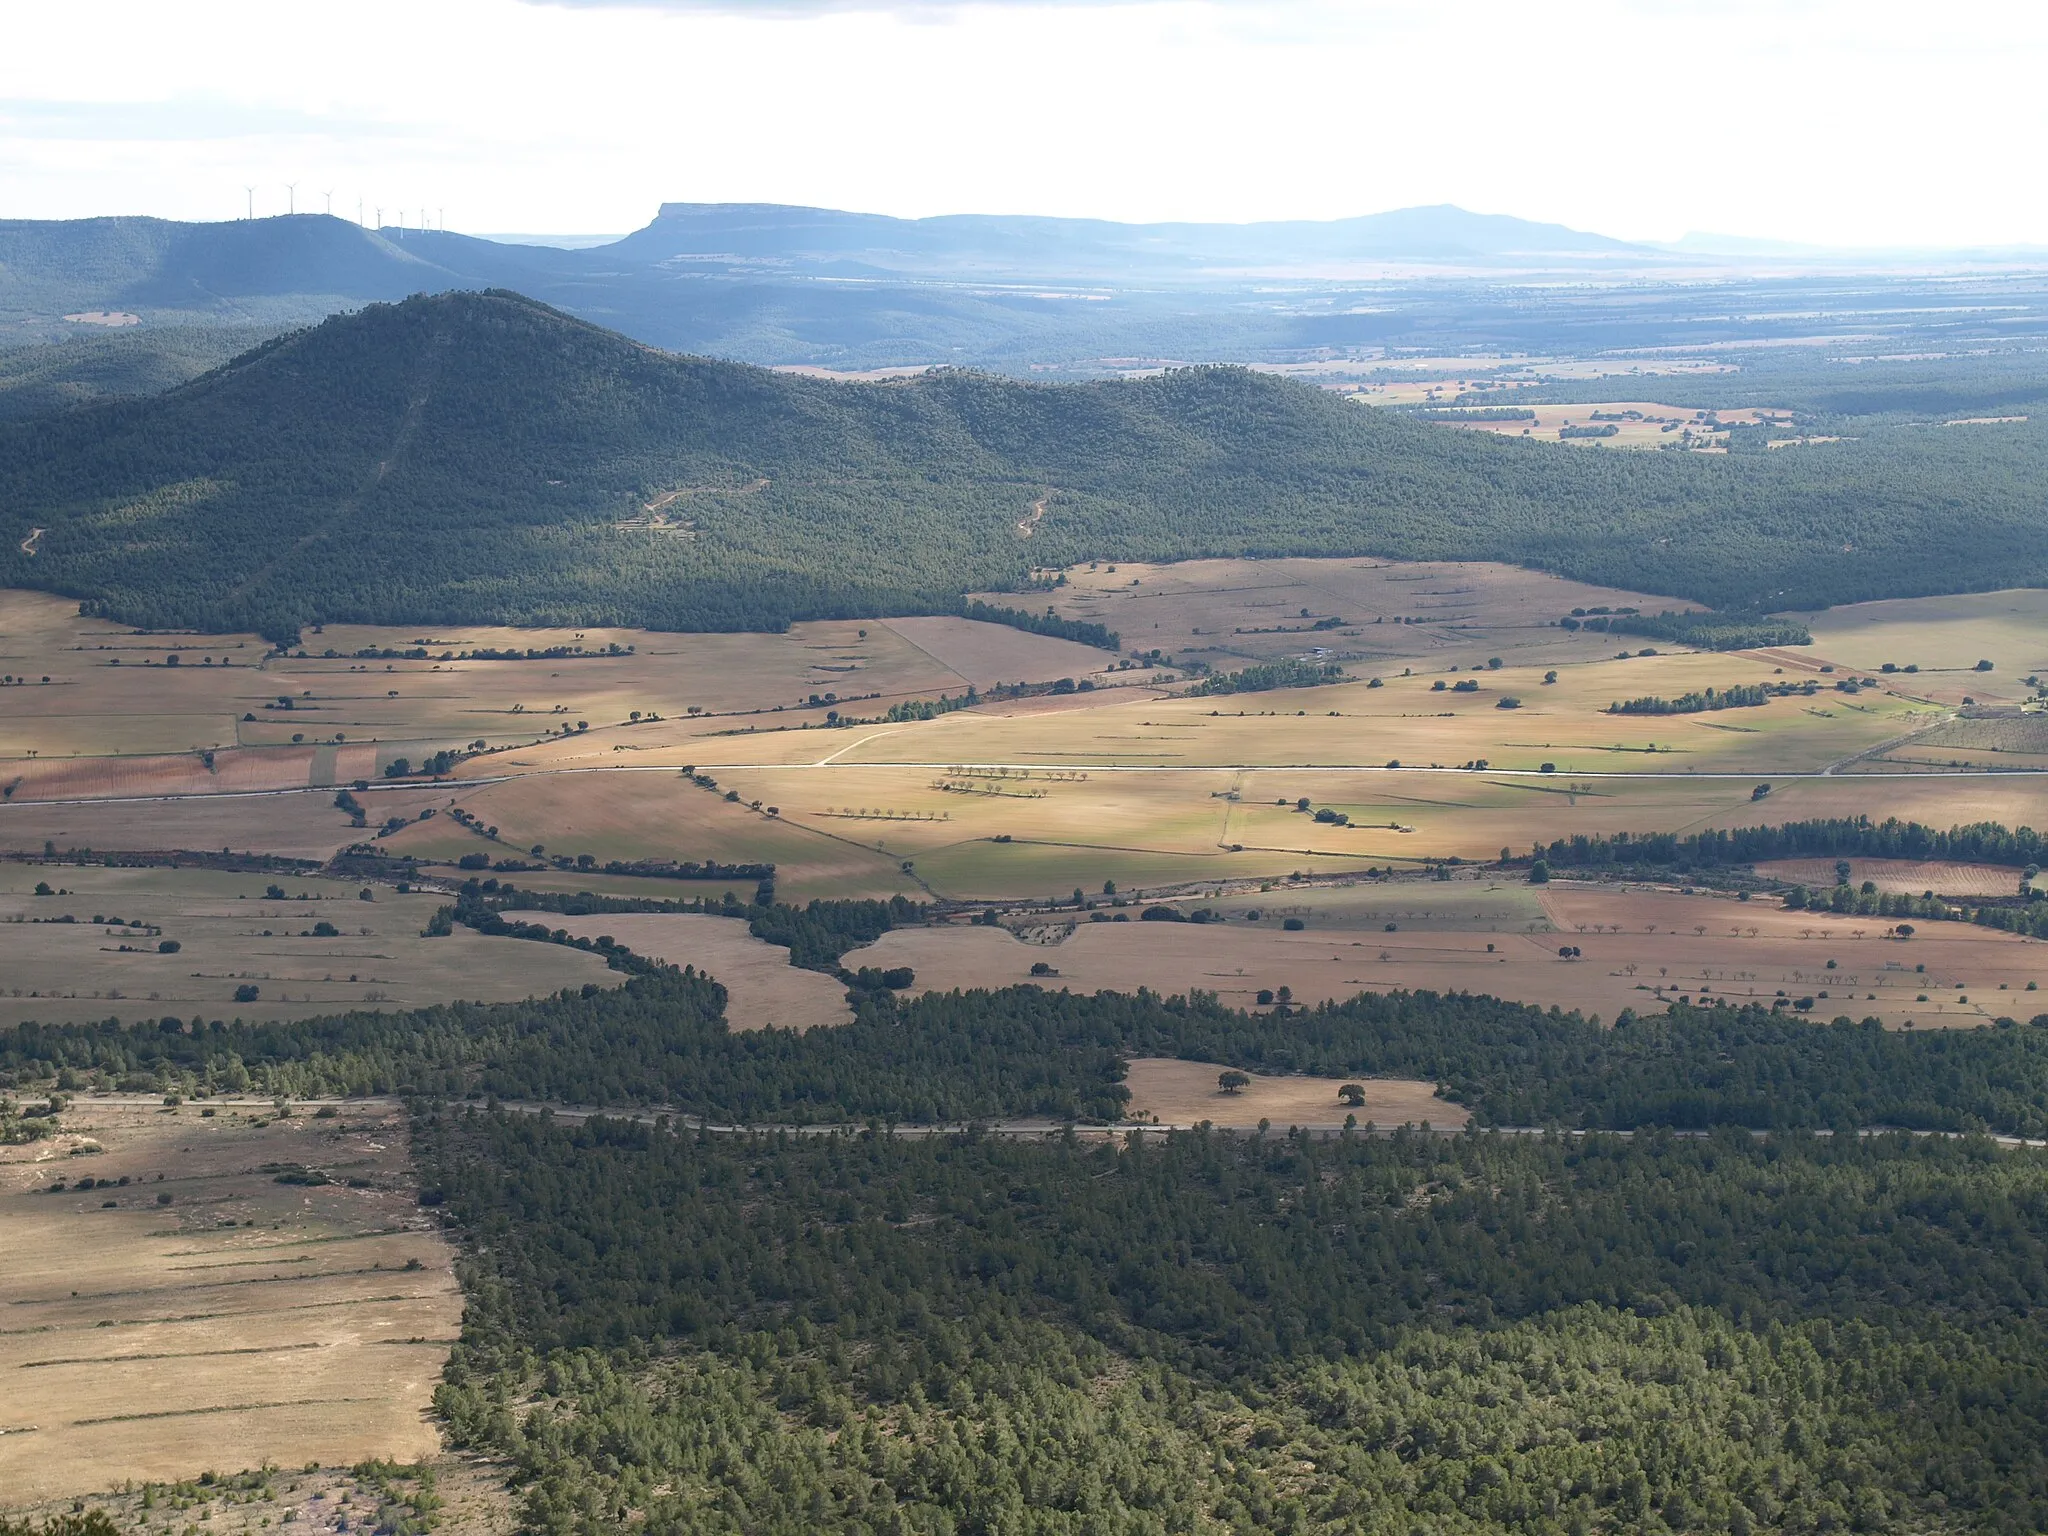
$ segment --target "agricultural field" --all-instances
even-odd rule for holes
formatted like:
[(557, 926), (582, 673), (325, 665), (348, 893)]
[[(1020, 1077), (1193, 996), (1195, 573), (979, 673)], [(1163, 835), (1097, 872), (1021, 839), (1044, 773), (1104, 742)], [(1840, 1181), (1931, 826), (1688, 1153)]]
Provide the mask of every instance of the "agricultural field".
[[(1560, 405), (1523, 403), (1504, 390), (1499, 398), (1480, 405), (1445, 406), (1445, 416), (1423, 418), (1451, 429), (1560, 440), (1586, 446), (1635, 449), (1673, 447), (1702, 452), (1726, 452), (1729, 428), (1758, 426), (1789, 421), (1792, 413), (1779, 408), (1747, 408), (1707, 411), (1636, 400)], [(1530, 412), (1529, 419), (1488, 419), (1478, 413), (1492, 406)], [(1472, 413), (1459, 419), (1448, 413), (1455, 411)], [(1427, 399), (1419, 403), (1435, 405), (1440, 402)]]
[[(2025, 679), (2032, 675), (2048, 676), (2048, 591), (2028, 589), (1861, 603), (1801, 616), (1814, 634), (1814, 651), (1843, 666), (1875, 674), (1886, 664), (1918, 667), (1917, 675), (1893, 679), (1936, 701), (1955, 708), (1967, 696), (1984, 703), (2016, 704), (2037, 692)], [(1992, 670), (1980, 672), (1975, 669), (1983, 659), (1993, 662)]]
[[(0, 698), (51, 744), (8, 764), (0, 847), (229, 848), (323, 857), (364, 838), (452, 883), (463, 859), (587, 858), (591, 869), (519, 871), (521, 885), (665, 898), (748, 894), (745, 880), (673, 881), (601, 872), (608, 860), (773, 863), (779, 899), (906, 896), (1026, 907), (1083, 895), (1256, 902), (1263, 886), (1314, 891), (1305, 930), (1084, 925), (1051, 961), (1070, 985), (1244, 993), (1288, 983), (1305, 999), (1397, 985), (1479, 989), (1611, 1015), (1667, 982), (1742, 971), (1792, 991), (1803, 968), (1794, 952), (1698, 961), (1629, 939), (1607, 965), (1557, 959), (1556, 913), (1505, 887), (1438, 939), (1404, 879), (1449, 858), (1483, 864), (1557, 838), (1856, 816), (2040, 826), (2048, 816), (2048, 775), (1963, 769), (2033, 767), (2040, 716), (2021, 713), (2048, 609), (2037, 592), (1877, 603), (1810, 616), (1814, 646), (1709, 654), (1557, 625), (1574, 608), (1667, 609), (1669, 601), (1500, 566), (1347, 560), (1216, 560), (1075, 568), (1043, 597), (1058, 613), (1121, 631), (1125, 656), (954, 617), (801, 625), (780, 636), (466, 629), (428, 634), (334, 626), (291, 658), (227, 638), (193, 661), (191, 636), (138, 635), (19, 593), (0, 600), (0, 638), (19, 677)], [(87, 907), (191, 932), (174, 965), (83, 925), (62, 940), (90, 950), (10, 967), (0, 1010), (155, 1002), (168, 1012), (218, 1008), (247, 977), (280, 1015), (369, 1002), (523, 995), (602, 975), (588, 955), (477, 938), (417, 939), (434, 896), (387, 893), (329, 941), (287, 936), (238, 889), (202, 899), (131, 872), (134, 896), (94, 892)], [(643, 943), (727, 981), (737, 1027), (845, 1017), (824, 978), (792, 978), (754, 941), (707, 917), (647, 930)], [(892, 933), (873, 962), (910, 963), (927, 986), (1022, 980), (1042, 954), (995, 931)], [(1159, 651), (1221, 672), (1298, 658), (1341, 664), (1347, 681), (1319, 687), (1195, 697)], [(889, 703), (1054, 676), (1075, 678), (1074, 692), (994, 700), (924, 720), (883, 721)], [(1939, 955), (1942, 981), (2025, 986), (2027, 943), (1979, 933), (2004, 949)], [(104, 725), (153, 700), (156, 748), (219, 739), (247, 746), (108, 754)], [(1617, 703), (1761, 686), (1765, 703), (1682, 713), (1612, 713)], [(390, 760), (481, 740), (488, 746), (436, 781), (385, 778)], [(1904, 998), (1862, 998), (1890, 1021), (1919, 1015), (1917, 983)], [(1977, 1019), (1981, 1008), (1934, 989), (1924, 1011)], [(598, 654), (479, 661), (475, 653), (579, 648)], [(367, 827), (354, 829), (335, 792), (357, 782)], [(4, 946), (45, 935), (0, 923)]]
[[(365, 836), (335, 804), (333, 789), (236, 796), (198, 795), (169, 798), (149, 797), (127, 800), (21, 801), (0, 803), (0, 850), (34, 854), (46, 848), (115, 850), (222, 849), (325, 861)], [(414, 817), (427, 808), (446, 806), (447, 796), (409, 789), (371, 791), (362, 798), (380, 814)]]
[(1529, 664), (1599, 659), (1613, 653), (1608, 636), (1558, 630), (1555, 621), (1577, 607), (1635, 607), (1652, 613), (1695, 606), (1682, 600), (1593, 586), (1544, 573), (1499, 564), (1288, 558), (1195, 560), (1169, 565), (1100, 562), (1072, 569), (1047, 600), (1063, 616), (1102, 624), (1120, 634), (1127, 652), (1160, 649), (1167, 655), (1199, 659), (1223, 671), (1245, 662), (1326, 650), (1331, 659), (1387, 671), (1439, 662), (1479, 663), (1518, 650)]
[(614, 914), (601, 916), (561, 918), (555, 924), (573, 936), (595, 938), (607, 933), (636, 953), (680, 967), (692, 966), (715, 977), (727, 990), (726, 1022), (741, 1031), (771, 1027), (802, 1029), (847, 1023), (852, 1017), (844, 987), (829, 975), (791, 965), (789, 949), (754, 938), (742, 919), (692, 914)]
[(2048, 713), (2001, 710), (1965, 712), (1888, 749), (1875, 761), (1891, 766), (1917, 768), (2048, 769)]
[[(1276, 1131), (1298, 1126), (1309, 1129), (1338, 1129), (1353, 1115), (1358, 1125), (1384, 1128), (1428, 1122), (1434, 1128), (1463, 1127), (1470, 1117), (1461, 1107), (1437, 1097), (1434, 1084), (1400, 1079), (1346, 1079), (1242, 1073), (1247, 1082), (1233, 1092), (1219, 1087), (1219, 1070), (1214, 1064), (1155, 1058), (1130, 1060), (1125, 1083), (1130, 1092), (1129, 1118), (1171, 1125), (1194, 1125), (1204, 1121), (1223, 1129), (1252, 1129), (1267, 1120)], [(1365, 1090), (1364, 1102), (1353, 1109), (1337, 1093), (1348, 1080)]]
[[(8, 1326), (1, 1333), (0, 1486), (14, 1507), (147, 1482), (167, 1484), (247, 1467), (350, 1466), (373, 1458), (409, 1463), (439, 1450), (427, 1411), (463, 1307), (447, 1244), (418, 1207), (398, 1106), (358, 1100), (329, 1115), (301, 1105), (288, 1117), (257, 1103), (182, 1104), (82, 1099), (64, 1111), (57, 1136), (0, 1150), (0, 1291)], [(349, 1480), (346, 1474), (318, 1476), (301, 1493), (311, 1515)]]
[(421, 931), (447, 896), (308, 876), (227, 873), (201, 869), (117, 868), (90, 865), (0, 863), (0, 1023), (148, 1016), (263, 1019), (296, 1018), (366, 1007), (403, 1008), (456, 999), (513, 1000), (592, 982), (608, 986), (622, 979), (600, 959), (577, 949), (483, 936), (459, 927), (446, 937), (424, 938)]
[[(39, 594), (0, 591), (0, 703), (11, 726), (0, 754), (0, 786), (8, 801), (314, 788), (377, 778), (399, 756), (417, 761), (444, 747), (522, 746), (563, 730), (620, 731), (651, 715), (687, 721), (695, 732), (731, 728), (733, 720), (803, 707), (812, 699), (860, 699), (863, 712), (881, 713), (893, 702), (1012, 682), (1090, 676), (1110, 661), (1094, 648), (996, 625), (946, 617), (794, 626), (785, 634), (665, 634), (628, 630), (521, 630), (472, 626), (426, 631), (336, 625), (307, 635), (302, 654), (276, 655), (256, 637), (142, 633), (77, 614), (75, 605)], [(478, 659), (478, 652), (521, 653), (522, 659)]]
[(1256, 364), (1252, 367), (1323, 387), (1375, 405), (1444, 405), (1469, 392), (1490, 394), (1489, 404), (1515, 404), (1518, 390), (1554, 383), (1609, 378), (1634, 382), (1653, 377), (1695, 377), (1730, 371), (1730, 365), (1704, 357), (1665, 357), (1619, 361), (1536, 356), (1489, 358), (1469, 356), (1389, 356), (1368, 355), (1301, 362)]
[[(1859, 886), (1868, 881), (1882, 892), (1975, 899), (2014, 895), (2020, 872), (2003, 866), (1955, 862), (1854, 858), (1840, 861), (1848, 866), (1847, 883)], [(1756, 865), (1758, 875), (1826, 890), (1840, 883), (1835, 859), (1773, 859)]]
[(1286, 988), (1293, 1003), (1310, 1005), (1399, 988), (1473, 992), (1612, 1018), (1625, 1008), (1648, 1012), (1680, 997), (1745, 1002), (1808, 999), (1816, 1017), (1875, 1017), (1894, 1027), (1969, 1027), (2048, 1011), (2048, 944), (1961, 923), (1922, 923), (1907, 941), (1886, 937), (1890, 922), (1784, 910), (1777, 900), (1557, 882), (1538, 892), (1469, 879), (1408, 881), (1336, 891), (1281, 887), (1176, 903), (1218, 914), (1209, 922), (1039, 921), (1023, 931), (960, 925), (896, 930), (848, 957), (848, 964), (912, 967), (919, 992), (1032, 983), (1084, 993), (1144, 986), (1166, 995), (1212, 991), (1228, 1006), (1260, 1007)]

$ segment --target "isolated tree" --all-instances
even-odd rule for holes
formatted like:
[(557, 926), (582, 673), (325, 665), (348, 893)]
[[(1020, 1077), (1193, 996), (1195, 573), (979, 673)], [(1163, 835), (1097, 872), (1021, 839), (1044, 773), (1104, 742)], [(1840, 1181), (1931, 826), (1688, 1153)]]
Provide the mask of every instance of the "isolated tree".
[(1338, 1090), (1338, 1096), (1342, 1102), (1355, 1109), (1364, 1105), (1365, 1091), (1362, 1085), (1357, 1083), (1345, 1083)]
[(1250, 1084), (1250, 1079), (1244, 1072), (1231, 1068), (1219, 1074), (1218, 1082), (1219, 1088), (1225, 1094), (1235, 1095)]

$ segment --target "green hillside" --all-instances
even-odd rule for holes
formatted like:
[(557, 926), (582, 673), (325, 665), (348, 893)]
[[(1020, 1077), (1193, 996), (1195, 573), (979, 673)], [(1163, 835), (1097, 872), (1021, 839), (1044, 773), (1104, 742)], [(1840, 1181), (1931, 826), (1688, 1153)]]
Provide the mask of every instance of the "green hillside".
[(99, 400), (153, 395), (181, 384), (277, 334), (277, 327), (189, 325), (74, 333), (55, 343), (0, 347), (0, 421), (14, 421)]
[[(850, 386), (660, 353), (509, 293), (445, 294), (366, 309), (265, 345), (167, 395), (91, 406), (0, 429), (0, 582), (76, 595), (124, 622), (288, 633), (308, 621), (629, 623), (679, 629), (775, 627), (798, 618), (947, 608), (966, 590), (1015, 586), (1035, 567), (1094, 557), (1162, 559), (1244, 553), (1503, 559), (1736, 608), (1783, 607), (2048, 580), (2043, 432), (1903, 433), (1787, 453), (1721, 459), (1595, 452), (1458, 433), (1372, 412), (1311, 388), (1236, 369), (1185, 370), (1134, 382), (1038, 387), (954, 372), (897, 384)], [(1028, 539), (1017, 527), (1042, 496), (1048, 508)]]

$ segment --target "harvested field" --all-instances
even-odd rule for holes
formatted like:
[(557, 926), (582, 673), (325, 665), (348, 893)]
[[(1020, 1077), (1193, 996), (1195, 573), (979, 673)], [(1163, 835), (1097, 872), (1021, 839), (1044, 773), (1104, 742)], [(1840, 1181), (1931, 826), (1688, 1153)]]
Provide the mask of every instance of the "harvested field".
[[(2016, 893), (2021, 871), (2003, 866), (1965, 863), (1877, 859), (1849, 859), (1851, 885), (1874, 882), (1881, 892), (1918, 895), (1930, 891), (1939, 896), (1976, 898), (2010, 896)], [(1767, 861), (1756, 866), (1757, 872), (1770, 878), (1831, 890), (1837, 883), (1836, 860), (1816, 858)]]
[(1914, 745), (1924, 747), (1954, 747), (1970, 751), (2035, 756), (2048, 755), (2048, 713), (2005, 713), (1993, 716), (1967, 715), (1952, 720), (1918, 736)]
[[(918, 991), (1036, 984), (1084, 993), (1145, 987), (1165, 995), (1212, 992), (1227, 1006), (1253, 1008), (1259, 992), (1289, 987), (1296, 1002), (1309, 1004), (1399, 988), (1478, 991), (1515, 1000), (1601, 1012), (1608, 1017), (1639, 997), (1589, 967), (1560, 961), (1546, 922), (1532, 936), (1524, 926), (1459, 931), (1435, 930), (1360, 935), (1357, 930), (1286, 932), (1275, 921), (1198, 924), (1140, 922), (1051, 925), (1038, 930), (1036, 940), (1019, 939), (1005, 929), (961, 926), (899, 929), (847, 957), (848, 965), (912, 966)], [(1049, 965), (1051, 974), (1032, 975), (1033, 964)]]
[(1276, 926), (1268, 906), (1255, 924), (1242, 915), (1254, 903), (1296, 904), (1293, 893), (1271, 892), (1204, 903), (1224, 913), (1213, 923), (1111, 922), (1044, 923), (1020, 938), (1006, 929), (954, 926), (899, 929), (847, 957), (848, 965), (911, 966), (920, 992), (1033, 983), (1087, 993), (1143, 987), (1168, 995), (1212, 991), (1228, 1006), (1254, 1007), (1258, 992), (1288, 986), (1298, 1004), (1401, 989), (1477, 992), (1544, 1007), (1554, 1005), (1610, 1020), (1624, 1008), (1648, 1012), (1679, 996), (1763, 1002), (1811, 997), (1816, 1018), (1875, 1016), (1891, 1025), (1970, 1026), (2048, 1011), (2048, 999), (2026, 989), (2048, 987), (2048, 944), (1962, 923), (1924, 922), (1907, 942), (1884, 938), (1891, 922), (1784, 911), (1775, 900), (1748, 901), (1652, 888), (1559, 883), (1543, 888), (1540, 916), (1525, 919), (1474, 890), (1413, 881), (1406, 885), (1410, 910), (1432, 914), (1421, 921), (1393, 917), (1394, 931), (1319, 918), (1306, 902), (1308, 928), (1290, 933)]
[[(778, 888), (786, 900), (919, 892), (917, 884), (900, 870), (900, 858), (852, 836), (838, 836), (829, 822), (821, 829), (769, 816), (670, 773), (599, 775), (534, 775), (486, 786), (448, 785), (460, 805), (486, 824), (501, 826), (501, 842), (486, 842), (445, 815), (407, 827), (379, 844), (394, 853), (451, 861), (469, 853), (522, 854), (535, 843), (554, 853), (590, 853), (597, 862), (654, 858), (735, 863), (770, 862), (778, 867)], [(664, 882), (660, 894), (668, 896), (719, 895), (732, 884), (746, 896), (746, 882), (704, 883)], [(519, 883), (547, 887), (548, 876), (515, 876)]]
[(727, 1024), (736, 1031), (773, 1027), (801, 1029), (852, 1022), (844, 987), (829, 975), (789, 965), (789, 949), (754, 938), (743, 919), (693, 914), (618, 914), (560, 918), (556, 924), (575, 936), (594, 937), (607, 933), (638, 954), (710, 974), (727, 989)]
[[(0, 849), (39, 853), (47, 843), (60, 850), (87, 848), (105, 851), (230, 848), (294, 858), (327, 859), (365, 836), (326, 792), (242, 797), (207, 796), (165, 801), (0, 804)], [(378, 815), (415, 816), (430, 804), (446, 805), (446, 793), (436, 798), (431, 790), (404, 790), (363, 797)]]
[(1604, 969), (1616, 984), (1642, 988), (1632, 1006), (1674, 995), (1721, 998), (1735, 1003), (1811, 997), (1814, 1017), (1876, 1017), (1891, 1026), (1960, 1027), (1980, 1026), (2002, 1015), (2025, 1019), (2048, 1010), (2048, 943), (1957, 922), (1918, 922), (1910, 940), (1886, 938), (1891, 920), (1786, 911), (1773, 901), (1553, 883), (1543, 898), (1555, 931), (1585, 952), (1573, 966)]
[[(1918, 666), (1916, 674), (1886, 680), (1954, 707), (1967, 695), (1981, 702), (2016, 702), (2033, 692), (2022, 680), (2029, 675), (2048, 673), (2048, 590), (2024, 589), (1949, 596), (1888, 600), (1846, 605), (1803, 617), (1814, 635), (1814, 655), (1871, 674), (1887, 663)], [(1993, 662), (1992, 672), (1974, 670), (1980, 659)]]
[[(863, 712), (882, 713), (892, 701), (959, 692), (966, 681), (1043, 681), (1086, 674), (1106, 661), (1105, 652), (996, 625), (949, 618), (904, 621), (914, 640), (879, 622), (798, 624), (783, 634), (674, 634), (620, 629), (538, 630), (486, 627), (408, 630), (339, 624), (308, 634), (304, 651), (280, 656), (258, 637), (144, 633), (78, 615), (75, 604), (34, 593), (0, 590), (0, 673), (12, 726), (0, 774), (53, 773), (75, 758), (192, 756), (182, 773), (218, 777), (234, 748), (278, 749), (245, 788), (343, 782), (376, 775), (393, 759), (473, 743), (518, 748), (585, 725), (584, 744), (631, 746), (646, 736), (639, 722), (654, 714), (702, 732), (761, 714), (804, 709), (813, 696), (862, 701)], [(204, 750), (220, 754), (211, 770), (195, 756)], [(143, 772), (163, 777), (173, 770), (152, 763)]]
[[(0, 863), (0, 1023), (146, 1017), (284, 1019), (366, 1007), (398, 1009), (457, 999), (512, 1001), (582, 984), (616, 985), (624, 978), (593, 955), (566, 947), (480, 935), (460, 927), (444, 938), (421, 937), (428, 920), (447, 897), (313, 877), (235, 874), (212, 871)], [(242, 986), (257, 987), (257, 999), (236, 1001)], [(286, 893), (282, 900), (265, 896), (273, 883)], [(58, 894), (34, 896), (40, 882)]]
[[(952, 672), (961, 681), (983, 689), (1000, 682), (1049, 681), (1063, 677), (1084, 678), (1098, 673), (1115, 660), (1110, 653), (1071, 641), (957, 617), (937, 616), (883, 620), (882, 625)], [(1017, 606), (1018, 600), (1011, 597), (1007, 606)]]
[(1712, 813), (1696, 825), (1727, 826), (1771, 825), (1803, 819), (1866, 816), (1879, 820), (1892, 816), (1944, 829), (1960, 824), (1991, 820), (2009, 827), (2042, 826), (2048, 817), (2048, 777), (2005, 775), (1961, 777), (1891, 773), (1844, 773), (1829, 777), (1777, 783), (1767, 800)]
[[(1790, 420), (1790, 412), (1772, 408), (1733, 408), (1714, 412), (1644, 401), (1559, 404), (1532, 404), (1505, 394), (1493, 403), (1533, 412), (1533, 420), (1507, 421), (1478, 419), (1430, 420), (1432, 425), (1511, 436), (1525, 436), (1612, 448), (1659, 448), (1673, 444), (1711, 449), (1725, 446), (1727, 428), (1737, 425), (1749, 427), (1766, 422)], [(1606, 436), (1563, 436), (1574, 428), (1614, 429)]]
[[(1292, 1127), (1340, 1129), (1348, 1115), (1355, 1115), (1359, 1126), (1391, 1127), (1427, 1122), (1434, 1128), (1461, 1127), (1470, 1119), (1467, 1111), (1436, 1096), (1435, 1084), (1410, 1080), (1363, 1078), (1343, 1079), (1246, 1073), (1250, 1084), (1234, 1093), (1224, 1093), (1217, 1084), (1221, 1068), (1214, 1064), (1157, 1058), (1135, 1058), (1128, 1063), (1129, 1119), (1151, 1119), (1167, 1125), (1192, 1125), (1205, 1121), (1222, 1128), (1250, 1129), (1267, 1119), (1276, 1130)], [(1346, 1082), (1357, 1082), (1366, 1092), (1363, 1106), (1353, 1109), (1339, 1099), (1337, 1089)]]
[[(213, 789), (367, 782), (362, 798), (385, 849), (447, 864), (477, 852), (774, 863), (784, 899), (903, 893), (1020, 900), (1118, 886), (1151, 889), (1495, 857), (1561, 836), (1751, 824), (1846, 814), (2039, 825), (2048, 811), (2048, 777), (1937, 775), (1931, 757), (2025, 767), (2032, 737), (1940, 746), (1958, 731), (2032, 732), (2034, 718), (1955, 722), (1928, 670), (1841, 694), (1822, 647), (1767, 653), (1614, 655), (1612, 637), (1555, 627), (1569, 608), (1679, 605), (1499, 566), (1340, 560), (1221, 560), (1077, 570), (1050, 597), (1063, 611), (1120, 628), (1130, 649), (1196, 656), (1221, 670), (1319, 651), (1342, 661), (1353, 682), (1201, 699), (1162, 693), (1169, 669), (1123, 665), (1089, 693), (1008, 701), (925, 721), (838, 728), (827, 722), (1032, 671), (1078, 675), (1101, 656), (1085, 647), (949, 617), (798, 626), (787, 635), (723, 636), (491, 629), (411, 634), (334, 626), (317, 638), (337, 654), (279, 657), (228, 636), (195, 662), (193, 636), (139, 635), (84, 619), (55, 600), (0, 593), (0, 648), (25, 654), (16, 674), (53, 678), (7, 689), (5, 700), (58, 745), (0, 768), (0, 846), (236, 848), (323, 855), (361, 836), (318, 790), (206, 805)], [(1964, 625), (1957, 654), (1975, 655), (1987, 623), (2039, 628), (2025, 593), (1880, 605), (1906, 625)], [(1670, 715), (1609, 715), (1613, 701), (1785, 682), (1817, 687), (1758, 706)], [(394, 789), (378, 776), (392, 758), (464, 741), (492, 746), (441, 783)], [(205, 737), (192, 722), (221, 707), (239, 747), (144, 753), (141, 738), (176, 730), (179, 749)], [(30, 796), (183, 795), (159, 804), (30, 804)], [(473, 658), (552, 646), (607, 652), (519, 661)], [(1993, 674), (1954, 673), (1958, 689), (2025, 674), (2000, 653)], [(447, 813), (459, 809), (501, 835), (488, 841)], [(715, 793), (684, 781), (684, 766), (715, 778)], [(1300, 798), (1343, 822), (1295, 812)]]
[[(439, 1448), (427, 1411), (462, 1310), (447, 1245), (418, 1208), (406, 1161), (402, 1112), (393, 1104), (357, 1101), (324, 1121), (305, 1109), (285, 1120), (256, 1104), (219, 1106), (211, 1120), (198, 1107), (85, 1100), (65, 1112), (59, 1137), (0, 1151), (0, 1294), (7, 1325), (1, 1333), (0, 1486), (10, 1507), (104, 1489), (132, 1480), (168, 1481), (257, 1466), (418, 1460)], [(278, 1183), (276, 1172), (316, 1168), (333, 1183)]]
[(1890, 747), (1866, 766), (1873, 768), (1895, 766), (1906, 771), (1951, 768), (2007, 770), (2048, 768), (2048, 714), (2026, 713), (2008, 707), (1994, 712), (1974, 708)]
[(1553, 626), (1574, 607), (1637, 607), (1650, 612), (1689, 607), (1681, 600), (1592, 586), (1516, 567), (1476, 562), (1403, 563), (1378, 559), (1197, 560), (1168, 565), (1123, 563), (1070, 568), (1068, 584), (1047, 595), (1047, 601), (1064, 616), (1098, 622), (1120, 633), (1125, 652), (1162, 651), (1205, 661), (1220, 670), (1322, 647), (1336, 659), (1400, 663), (1421, 659), (1476, 661), (1520, 650), (1520, 662), (1592, 659), (1611, 654), (1608, 636), (1566, 632)]

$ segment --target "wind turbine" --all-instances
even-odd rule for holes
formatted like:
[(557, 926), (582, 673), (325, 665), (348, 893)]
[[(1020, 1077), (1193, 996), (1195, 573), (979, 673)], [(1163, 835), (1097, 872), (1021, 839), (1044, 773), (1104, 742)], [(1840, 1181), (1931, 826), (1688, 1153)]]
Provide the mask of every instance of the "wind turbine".
[(247, 217), (253, 221), (253, 193), (255, 189), (253, 186), (245, 186), (245, 190), (247, 194)]
[(445, 233), (445, 208), (437, 208), (437, 216), (439, 231)]
[(286, 184), (288, 193), (288, 214), (295, 214), (295, 189), (296, 183)]
[(380, 233), (382, 228), (382, 211), (381, 204), (375, 208), (376, 218), (376, 228)]
[(323, 193), (325, 200), (326, 206), (325, 210), (327, 215), (331, 217), (332, 211), (332, 199), (333, 193), (331, 189)]

